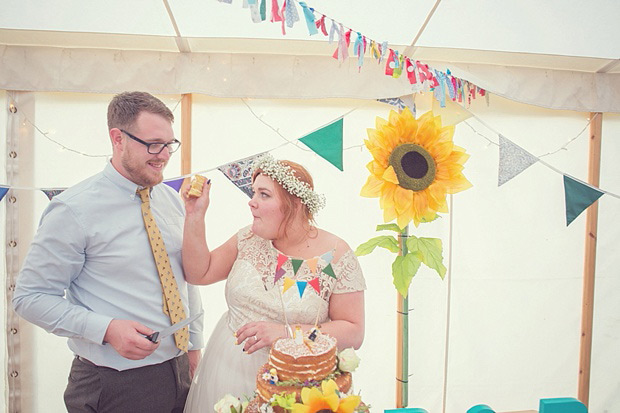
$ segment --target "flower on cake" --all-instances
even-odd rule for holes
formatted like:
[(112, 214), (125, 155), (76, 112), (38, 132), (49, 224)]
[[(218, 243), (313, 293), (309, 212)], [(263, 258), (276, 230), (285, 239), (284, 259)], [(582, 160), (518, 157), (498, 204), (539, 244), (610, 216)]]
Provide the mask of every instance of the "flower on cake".
[(347, 348), (343, 350), (338, 354), (338, 366), (339, 370), (346, 372), (354, 372), (359, 365), (360, 359), (355, 352), (353, 348)]
[(337, 384), (332, 380), (327, 380), (322, 382), (321, 386), (321, 390), (315, 387), (310, 388), (304, 387), (301, 392), (302, 403), (295, 403), (292, 407), (292, 413), (315, 413), (324, 410), (340, 413), (353, 413), (361, 401), (360, 396), (353, 395), (342, 398), (341, 399)]
[(453, 194), (471, 187), (471, 183), (462, 175), (463, 166), (469, 156), (464, 149), (453, 144), (454, 126), (442, 126), (440, 117), (429, 111), (416, 120), (413, 114), (406, 107), (401, 114), (391, 110), (388, 121), (378, 117), (376, 121), (376, 129), (368, 129), (368, 139), (364, 142), (374, 159), (367, 166), (370, 174), (359, 195), (366, 197), (379, 197), (385, 223), (396, 219), (398, 225), (402, 230), (412, 220), (417, 227), (420, 223), (434, 220), (437, 216), (437, 212), (447, 213), (446, 194)]
[(230, 394), (226, 394), (223, 398), (218, 401), (214, 406), (214, 411), (217, 413), (242, 413), (248, 405), (248, 401), (242, 402), (237, 398)]

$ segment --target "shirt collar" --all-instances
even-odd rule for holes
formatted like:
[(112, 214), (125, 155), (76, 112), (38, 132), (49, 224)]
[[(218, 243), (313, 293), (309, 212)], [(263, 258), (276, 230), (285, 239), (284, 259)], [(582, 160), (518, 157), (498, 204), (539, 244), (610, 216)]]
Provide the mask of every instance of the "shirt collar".
[(107, 178), (123, 192), (127, 194), (131, 199), (139, 198), (137, 191), (143, 188), (136, 184), (125, 177), (118, 172), (112, 164), (111, 162), (108, 162), (102, 174)]

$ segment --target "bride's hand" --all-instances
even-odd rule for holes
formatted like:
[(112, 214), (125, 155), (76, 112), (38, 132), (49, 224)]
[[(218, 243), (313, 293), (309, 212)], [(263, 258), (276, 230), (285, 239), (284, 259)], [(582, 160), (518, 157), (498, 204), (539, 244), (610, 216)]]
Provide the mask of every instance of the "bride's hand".
[(286, 337), (285, 325), (281, 324), (261, 321), (262, 322), (253, 322), (243, 325), (235, 334), (237, 342), (235, 343), (243, 345), (243, 351), (250, 354), (264, 347), (269, 347), (279, 338)]
[(203, 215), (205, 214), (210, 202), (210, 196), (211, 180), (207, 179), (203, 184), (202, 192), (200, 197), (191, 197), (188, 195), (190, 188), (190, 184), (184, 184), (181, 190), (182, 198), (185, 204), (186, 215), (199, 214)]

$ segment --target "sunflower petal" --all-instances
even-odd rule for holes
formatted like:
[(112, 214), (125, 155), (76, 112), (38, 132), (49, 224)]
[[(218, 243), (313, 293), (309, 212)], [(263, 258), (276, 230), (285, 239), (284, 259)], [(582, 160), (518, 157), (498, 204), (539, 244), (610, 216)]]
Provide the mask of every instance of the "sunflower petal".
[(359, 405), (361, 401), (361, 397), (356, 395), (351, 395), (341, 400), (338, 408), (337, 413), (352, 413)]
[(398, 178), (393, 167), (391, 165), (387, 168), (386, 168), (381, 178), (386, 181), (390, 182), (396, 185), (400, 185), (399, 184)]
[(291, 413), (310, 413), (310, 407), (303, 404), (298, 403), (294, 403), (292, 407)]
[(321, 383), (321, 387), (324, 395), (328, 395), (334, 393), (338, 390), (338, 387), (334, 380), (325, 380)]
[(374, 175), (369, 175), (366, 182), (362, 188), (361, 187), (360, 196), (372, 198), (381, 196), (382, 190), (383, 185), (384, 187), (384, 181), (375, 177)]
[(412, 191), (404, 188), (400, 186), (396, 186), (394, 194), (394, 199), (395, 207), (397, 214), (401, 215), (407, 210), (411, 209), (412, 203)]

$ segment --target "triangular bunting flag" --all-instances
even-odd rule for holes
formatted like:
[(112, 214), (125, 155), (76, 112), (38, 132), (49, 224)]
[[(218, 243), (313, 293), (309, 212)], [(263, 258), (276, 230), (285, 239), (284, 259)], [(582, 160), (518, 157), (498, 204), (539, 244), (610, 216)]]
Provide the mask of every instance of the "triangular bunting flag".
[(319, 279), (317, 278), (315, 278), (307, 282), (310, 284), (318, 294), (320, 294), (320, 290)]
[(567, 226), (588, 207), (602, 196), (604, 193), (564, 175), (565, 202), (566, 206), (566, 218)]
[(8, 187), (0, 187), (0, 201), (2, 200), (7, 193), (10, 188)]
[(522, 172), (530, 166), (538, 161), (538, 158), (537, 158), (501, 135), (499, 135), (500, 150), (499, 151), (500, 158), (499, 163), (498, 182), (498, 186), (500, 186)]
[(179, 192), (182, 185), (185, 179), (186, 178), (178, 178), (178, 179), (166, 181), (163, 181), (163, 183), (171, 187), (177, 191), (178, 192)]
[(326, 126), (299, 139), (303, 143), (315, 152), (343, 172), (343, 119), (341, 118), (336, 121)]
[(303, 294), (305, 289), (307, 285), (307, 282), (305, 281), (297, 281), (296, 283), (297, 285), (300, 297), (301, 299), (303, 296)]
[(274, 279), (274, 285), (286, 272), (284, 269), (280, 268), (276, 271)]
[(303, 260), (299, 259), (291, 259), (294, 275), (296, 275), (299, 269), (303, 262)]
[(294, 280), (288, 277), (284, 277), (283, 286), (283, 294), (295, 284)]
[(281, 269), (282, 265), (288, 260), (288, 256), (284, 255), (285, 254), (278, 253), (277, 261), (277, 265), (276, 270), (277, 270)]
[(254, 195), (251, 187), (252, 171), (252, 167), (255, 160), (267, 152), (263, 152), (258, 154), (229, 163), (218, 167), (217, 169), (221, 172), (236, 186), (250, 198)]
[(330, 250), (322, 255), (321, 258), (322, 260), (328, 264), (332, 261), (334, 254), (333, 255), (333, 250)]
[(53, 197), (63, 192), (65, 190), (63, 189), (41, 189), (41, 190), (48, 198), (51, 201)]
[(306, 260), (307, 263), (312, 273), (315, 274), (317, 270), (318, 257), (316, 257)]
[(331, 265), (330, 263), (329, 265), (328, 265), (322, 269), (322, 273), (323, 272), (334, 278), (337, 278), (335, 274)]

